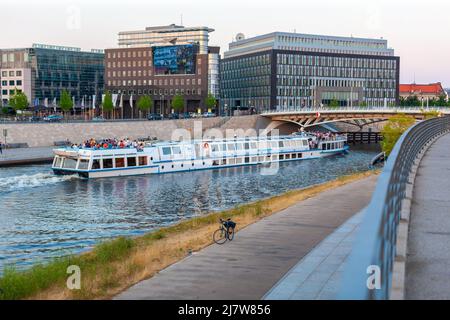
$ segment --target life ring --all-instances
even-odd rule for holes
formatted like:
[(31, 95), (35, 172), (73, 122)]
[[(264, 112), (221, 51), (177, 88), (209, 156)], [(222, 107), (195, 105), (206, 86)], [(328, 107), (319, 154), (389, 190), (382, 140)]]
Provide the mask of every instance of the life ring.
[(210, 146), (209, 145), (206, 141), (203, 146), (204, 149), (206, 149)]

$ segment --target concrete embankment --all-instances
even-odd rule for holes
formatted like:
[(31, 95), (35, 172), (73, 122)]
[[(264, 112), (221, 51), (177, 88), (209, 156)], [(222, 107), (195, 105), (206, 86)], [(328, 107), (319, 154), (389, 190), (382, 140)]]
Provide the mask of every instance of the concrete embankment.
[(254, 115), (252, 116), (200, 118), (196, 119), (168, 120), (158, 121), (127, 121), (105, 122), (65, 123), (0, 123), (0, 131), (6, 128), (8, 133), (7, 142), (11, 144), (16, 143), (27, 143), (29, 147), (37, 147), (52, 146), (55, 142), (68, 140), (74, 143), (78, 143), (89, 138), (109, 138), (111, 137), (136, 139), (140, 138), (153, 137), (163, 140), (170, 140), (175, 129), (185, 129), (192, 133), (197, 128), (201, 128), (200, 133), (215, 128), (222, 131), (228, 129), (241, 129), (245, 130), (258, 128), (264, 120), (261, 116)]

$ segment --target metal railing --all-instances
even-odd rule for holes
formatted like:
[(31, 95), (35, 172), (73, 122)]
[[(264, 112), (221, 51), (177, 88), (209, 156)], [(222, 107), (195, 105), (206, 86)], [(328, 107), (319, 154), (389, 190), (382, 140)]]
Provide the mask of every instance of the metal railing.
[[(404, 133), (398, 141), (390, 155), (383, 171), (380, 175), (370, 203), (366, 209), (364, 219), (361, 224), (351, 253), (345, 267), (338, 299), (389, 299), (392, 280), (392, 272), (396, 254), (396, 247), (397, 231), (401, 216), (402, 203), (405, 198), (407, 186), (411, 170), (418, 156), (431, 141), (444, 134), (450, 132), (450, 115), (419, 122)], [(368, 279), (377, 267), (380, 273), (381, 288), (371, 289), (368, 285)], [(375, 269), (367, 269), (373, 266)]]
[(438, 112), (446, 114), (450, 114), (450, 107), (403, 107), (399, 106), (391, 107), (361, 107), (357, 106), (351, 107), (340, 107), (332, 108), (324, 106), (325, 107), (303, 107), (293, 106), (291, 107), (277, 107), (276, 109), (263, 112), (262, 115), (266, 115), (284, 113), (305, 113), (305, 114), (318, 112), (337, 113), (343, 113), (347, 112), (358, 113), (358, 112), (365, 113), (375, 112), (378, 113), (382, 112), (387, 113), (411, 113), (434, 112)]

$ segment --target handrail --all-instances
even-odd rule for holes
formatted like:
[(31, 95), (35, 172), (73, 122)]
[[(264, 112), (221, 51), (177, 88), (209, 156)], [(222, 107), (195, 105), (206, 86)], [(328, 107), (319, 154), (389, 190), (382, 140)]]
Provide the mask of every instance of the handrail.
[(450, 114), (450, 107), (403, 107), (399, 106), (395, 107), (357, 107), (359, 106), (352, 107), (340, 107), (336, 108), (322, 107), (300, 107), (277, 107), (277, 109), (271, 110), (266, 111), (262, 113), (263, 116), (266, 115), (288, 113), (311, 113), (315, 112), (330, 113), (357, 112), (365, 113), (369, 112), (382, 112), (391, 113), (406, 112), (413, 113), (432, 112), (434, 111), (443, 113)]
[[(397, 230), (401, 216), (402, 203), (405, 198), (407, 186), (411, 170), (415, 163), (418, 156), (431, 141), (446, 133), (450, 132), (450, 115), (419, 122), (404, 133), (399, 139), (390, 155), (383, 171), (380, 175), (370, 203), (366, 209), (364, 219), (361, 224), (351, 253), (345, 266), (340, 290), (337, 299), (354, 299), (358, 300), (373, 299), (388, 299), (392, 282), (392, 273), (396, 252)], [(371, 266), (378, 267), (380, 272), (381, 289), (369, 289), (367, 285), (368, 278), (372, 274), (367, 269)]]

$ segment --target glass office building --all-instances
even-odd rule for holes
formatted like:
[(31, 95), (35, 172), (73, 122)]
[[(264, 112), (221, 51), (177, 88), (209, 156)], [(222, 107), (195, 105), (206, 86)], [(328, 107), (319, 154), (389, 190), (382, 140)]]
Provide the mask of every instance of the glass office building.
[(31, 106), (41, 106), (46, 103), (51, 103), (55, 97), (58, 101), (62, 90), (67, 90), (74, 99), (76, 107), (81, 106), (83, 99), (86, 106), (94, 95), (101, 95), (104, 88), (104, 53), (100, 50), (83, 51), (79, 48), (35, 44), (30, 48), (0, 50), (1, 58), (0, 75), (5, 76), (18, 71), (24, 79), (17, 78), (5, 80), (1, 83), (11, 85), (7, 88), (2, 88), (2, 100), (8, 100), (14, 88), (21, 90), (27, 94)]
[(399, 73), (399, 58), (394, 56), (394, 51), (387, 47), (387, 40), (318, 36), (275, 32), (270, 34), (248, 39), (241, 38), (231, 44), (221, 63), (221, 102), (223, 108), (234, 109), (247, 109), (252, 108), (259, 112), (266, 110), (287, 107), (315, 107), (336, 104), (343, 106), (365, 105), (370, 106), (390, 106), (398, 103)]

